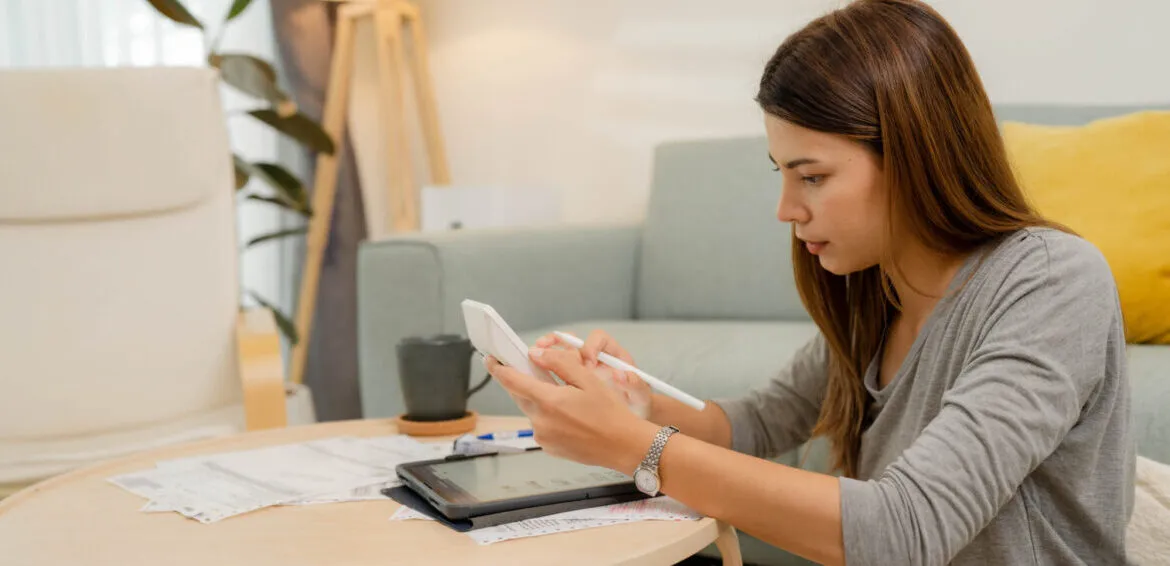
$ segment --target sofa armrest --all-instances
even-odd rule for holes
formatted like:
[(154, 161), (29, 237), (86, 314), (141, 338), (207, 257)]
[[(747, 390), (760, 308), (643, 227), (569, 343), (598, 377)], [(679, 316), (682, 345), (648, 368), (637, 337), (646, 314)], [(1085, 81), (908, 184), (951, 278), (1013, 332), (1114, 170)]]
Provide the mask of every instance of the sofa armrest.
[(404, 337), (440, 333), (466, 334), (460, 303), (468, 298), (492, 305), (517, 332), (584, 319), (631, 319), (641, 225), (479, 230), (405, 235), (363, 244), (359, 250), (358, 275), (359, 375), (364, 418), (393, 417), (403, 412), (395, 347)]

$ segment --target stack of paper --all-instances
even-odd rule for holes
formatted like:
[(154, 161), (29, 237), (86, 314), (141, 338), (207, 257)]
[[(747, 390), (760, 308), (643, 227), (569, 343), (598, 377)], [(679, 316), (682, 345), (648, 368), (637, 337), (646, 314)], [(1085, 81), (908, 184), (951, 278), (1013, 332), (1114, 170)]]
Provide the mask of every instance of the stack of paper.
[[(470, 531), (466, 533), (479, 544), (488, 545), (502, 541), (625, 523), (650, 520), (687, 521), (700, 519), (701, 515), (675, 500), (664, 496), (656, 498), (573, 511)], [(392, 516), (390, 520), (433, 520), (425, 515), (404, 506)]]
[(369, 438), (344, 437), (244, 451), (158, 462), (156, 468), (110, 478), (110, 482), (149, 500), (142, 510), (148, 512), (174, 511), (204, 523), (210, 523), (272, 505), (300, 505), (385, 498), (379, 490), (398, 485), (394, 467), (403, 462), (440, 458), (450, 453), (450, 444), (424, 444), (403, 435)]

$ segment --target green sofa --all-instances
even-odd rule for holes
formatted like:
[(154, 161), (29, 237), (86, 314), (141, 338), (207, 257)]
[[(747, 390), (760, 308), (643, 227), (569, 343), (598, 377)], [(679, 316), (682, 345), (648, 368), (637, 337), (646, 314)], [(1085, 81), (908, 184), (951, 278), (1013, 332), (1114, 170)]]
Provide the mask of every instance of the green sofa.
[[(547, 229), (459, 231), (397, 237), (363, 244), (359, 253), (359, 333), (361, 393), (365, 418), (390, 417), (403, 412), (394, 345), (405, 336), (464, 331), (459, 304), (466, 297), (493, 305), (527, 342), (556, 328), (583, 335), (595, 328), (605, 329), (621, 341), (642, 368), (703, 399), (737, 395), (768, 380), (816, 330), (800, 302), (791, 273), (789, 227), (774, 218), (781, 182), (767, 159), (765, 139), (757, 137), (667, 143), (656, 151), (651, 195), (645, 220), (638, 224)], [(1170, 346), (1130, 345), (1129, 356), (1138, 454), (1170, 463)], [(1006, 106), (997, 108), (999, 118), (1051, 124), (1078, 124), (1092, 119), (1139, 110), (1133, 107)], [(494, 383), (472, 398), (471, 407), (486, 414), (520, 414), (511, 399)], [(799, 564), (804, 562), (745, 535), (741, 537), (746, 562), (766, 564)], [(813, 441), (804, 466), (824, 470), (825, 456), (823, 442)], [(796, 466), (802, 455), (795, 451), (776, 460)]]

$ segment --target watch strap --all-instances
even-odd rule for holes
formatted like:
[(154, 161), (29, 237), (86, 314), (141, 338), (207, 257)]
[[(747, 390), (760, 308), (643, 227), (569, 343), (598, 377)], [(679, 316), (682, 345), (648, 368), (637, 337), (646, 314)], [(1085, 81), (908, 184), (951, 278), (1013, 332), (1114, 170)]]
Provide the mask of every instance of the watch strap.
[(647, 453), (642, 462), (641, 467), (652, 471), (657, 474), (660, 459), (663, 451), (670, 437), (674, 434), (680, 432), (678, 428), (669, 425), (661, 428), (656, 435)]

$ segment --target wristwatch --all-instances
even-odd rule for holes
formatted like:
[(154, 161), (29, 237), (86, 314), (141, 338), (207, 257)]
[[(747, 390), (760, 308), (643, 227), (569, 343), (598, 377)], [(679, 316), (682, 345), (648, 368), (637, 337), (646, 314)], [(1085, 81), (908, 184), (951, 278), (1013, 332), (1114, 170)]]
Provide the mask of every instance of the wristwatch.
[(639, 491), (653, 497), (658, 495), (661, 483), (658, 470), (660, 457), (668, 440), (673, 434), (678, 433), (679, 429), (673, 426), (664, 426), (657, 433), (646, 455), (634, 473), (634, 479), (635, 485)]

